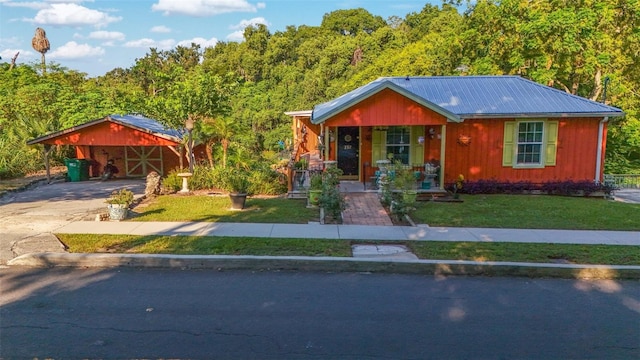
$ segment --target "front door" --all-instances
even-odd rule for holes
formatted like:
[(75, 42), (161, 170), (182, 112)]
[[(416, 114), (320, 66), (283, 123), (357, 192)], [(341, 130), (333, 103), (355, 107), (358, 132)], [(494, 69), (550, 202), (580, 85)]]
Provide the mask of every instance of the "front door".
[(338, 166), (343, 172), (343, 177), (348, 178), (357, 179), (359, 174), (359, 127), (338, 127), (338, 134), (337, 145), (338, 153), (337, 160)]

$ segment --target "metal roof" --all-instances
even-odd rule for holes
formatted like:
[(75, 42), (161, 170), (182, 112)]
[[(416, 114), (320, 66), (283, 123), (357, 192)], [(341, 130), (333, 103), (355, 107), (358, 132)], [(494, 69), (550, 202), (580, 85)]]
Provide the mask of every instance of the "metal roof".
[(179, 143), (180, 143), (183, 137), (184, 131), (168, 128), (162, 124), (153, 119), (148, 118), (141, 115), (131, 114), (125, 115), (110, 115), (106, 117), (90, 121), (86, 123), (62, 130), (43, 136), (31, 140), (27, 142), (28, 145), (32, 145), (77, 131), (103, 122), (110, 121), (144, 132)]
[(312, 115), (312, 122), (318, 124), (342, 111), (385, 89), (391, 89), (456, 122), (462, 121), (467, 118), (560, 117), (615, 117), (624, 115), (622, 110), (577, 96), (516, 76), (447, 76), (443, 77), (383, 77), (328, 102), (315, 106)]
[(165, 137), (178, 142), (182, 139), (184, 132), (175, 129), (169, 128), (155, 120), (143, 116), (141, 115), (130, 114), (126, 115), (110, 115), (109, 118), (124, 125), (128, 125), (142, 131), (146, 131), (152, 133), (157, 136)]

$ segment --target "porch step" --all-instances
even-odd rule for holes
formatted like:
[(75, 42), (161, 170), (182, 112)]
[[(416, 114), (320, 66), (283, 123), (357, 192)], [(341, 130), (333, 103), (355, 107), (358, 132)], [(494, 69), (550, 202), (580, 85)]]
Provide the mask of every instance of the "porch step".
[(287, 198), (290, 199), (305, 199), (309, 196), (307, 196), (307, 192), (294, 191), (290, 191), (289, 193), (288, 191)]

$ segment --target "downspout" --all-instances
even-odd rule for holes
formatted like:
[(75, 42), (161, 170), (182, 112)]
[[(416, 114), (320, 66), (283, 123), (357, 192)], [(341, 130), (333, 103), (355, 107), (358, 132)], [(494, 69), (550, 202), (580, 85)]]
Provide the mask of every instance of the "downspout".
[(446, 122), (445, 124), (441, 126), (441, 143), (440, 164), (440, 168), (439, 185), (440, 189), (444, 189), (444, 185), (445, 181), (444, 178), (445, 173), (446, 143)]
[(598, 132), (597, 154), (595, 175), (594, 182), (599, 183), (601, 182), (600, 173), (601, 175), (602, 163), (603, 150), (604, 130), (604, 124), (608, 122), (608, 117), (604, 117), (599, 123)]

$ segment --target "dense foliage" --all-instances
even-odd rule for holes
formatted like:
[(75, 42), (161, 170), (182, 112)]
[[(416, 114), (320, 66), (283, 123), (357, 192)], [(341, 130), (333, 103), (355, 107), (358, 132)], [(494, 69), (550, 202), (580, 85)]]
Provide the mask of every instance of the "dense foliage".
[(43, 74), (38, 64), (20, 65), (12, 69), (6, 64), (0, 64), (0, 176), (13, 176), (40, 168), (42, 149), (25, 145), (26, 140), (114, 113), (138, 112), (156, 118), (170, 126), (181, 127), (187, 117), (195, 120), (194, 137), (206, 146), (209, 165), (224, 164), (246, 167), (265, 162), (275, 162), (282, 143), (290, 139), (290, 120), (285, 111), (311, 109), (314, 105), (340, 95), (381, 76), (434, 75), (516, 74), (592, 100), (602, 101), (606, 92), (606, 103), (623, 109), (628, 116), (610, 121), (606, 167), (608, 173), (640, 173), (640, 69), (637, 65), (640, 52), (640, 3), (634, 0), (481, 0), (466, 3), (464, 14), (448, 1), (441, 6), (428, 4), (420, 11), (385, 20), (362, 9), (340, 10), (325, 14), (321, 26), (290, 26), (273, 34), (263, 25), (246, 28), (243, 42), (222, 42), (203, 50), (197, 45), (164, 51), (152, 49), (130, 68), (113, 70), (101, 77), (88, 79), (85, 74), (50, 64)]

